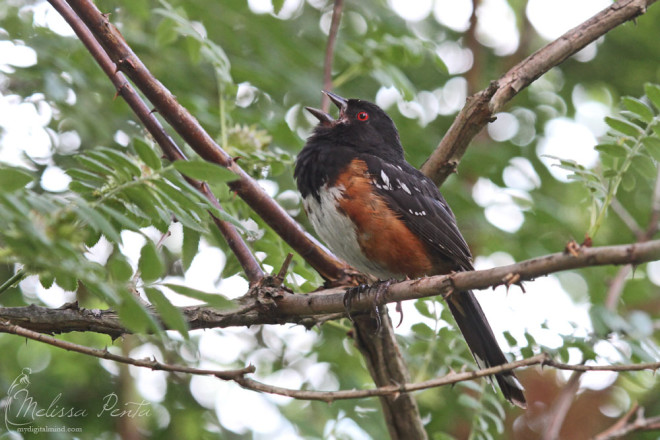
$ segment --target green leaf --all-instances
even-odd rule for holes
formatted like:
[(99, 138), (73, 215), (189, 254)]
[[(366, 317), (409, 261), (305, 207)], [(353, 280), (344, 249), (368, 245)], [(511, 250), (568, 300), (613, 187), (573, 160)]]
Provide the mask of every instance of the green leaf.
[(615, 143), (608, 143), (606, 144), (600, 144), (595, 147), (596, 150), (605, 154), (616, 157), (625, 157), (628, 151), (626, 147), (622, 145)]
[(153, 202), (155, 202), (147, 187), (143, 186), (131, 186), (123, 189), (123, 194), (148, 217), (150, 218), (151, 222), (155, 224), (159, 221), (169, 224), (171, 218), (162, 211), (157, 209)]
[[(228, 253), (226, 261), (221, 273), (221, 278), (228, 278), (241, 272), (242, 271), (242, 267), (240, 263), (236, 257), (233, 253)], [(213, 228), (212, 231), (213, 232), (217, 231), (217, 228)], [(224, 240), (224, 238), (221, 239)]]
[(509, 331), (505, 331), (503, 334), (508, 344), (512, 347), (516, 347), (517, 345), (517, 341)]
[(162, 332), (162, 328), (154, 318), (137, 299), (135, 295), (126, 289), (121, 289), (120, 293), (122, 300), (118, 307), (119, 318), (121, 323), (132, 332), (137, 334), (150, 332), (157, 333)]
[(47, 289), (51, 288), (54, 282), (54, 276), (50, 273), (42, 273), (39, 275), (39, 279), (42, 286), (46, 289)]
[(635, 170), (645, 177), (650, 180), (655, 178), (657, 175), (657, 169), (653, 161), (647, 156), (643, 155), (639, 155), (634, 157), (631, 162), (631, 168)]
[(162, 163), (160, 158), (152, 148), (152, 147), (143, 140), (139, 138), (135, 138), (133, 144), (135, 150), (138, 155), (143, 162), (152, 169), (157, 170), (161, 169)]
[(200, 240), (200, 233), (196, 230), (184, 227), (183, 230), (182, 261), (184, 271), (187, 271), (189, 269), (192, 262), (198, 251), (199, 244)]
[(640, 100), (632, 97), (624, 97), (622, 101), (625, 107), (630, 111), (635, 114), (638, 118), (644, 122), (648, 123), (652, 121), (654, 117), (654, 114), (647, 104)]
[(606, 117), (605, 122), (613, 129), (625, 135), (633, 137), (637, 137), (644, 132), (636, 125), (630, 122), (618, 118)]
[(88, 171), (81, 169), (74, 168), (66, 170), (66, 173), (73, 179), (78, 180), (82, 180), (95, 183), (104, 183), (105, 179), (97, 174), (92, 173)]
[(429, 339), (433, 337), (434, 333), (433, 329), (430, 328), (427, 324), (423, 323), (417, 323), (412, 325), (411, 330), (419, 337)]
[(183, 194), (181, 189), (174, 186), (167, 182), (160, 180), (153, 181), (155, 187), (169, 199), (179, 205), (183, 210), (196, 212), (200, 216), (204, 214), (204, 209), (199, 204), (197, 200), (192, 198), (187, 197)]
[(108, 270), (112, 278), (118, 281), (122, 282), (126, 282), (131, 278), (133, 274), (133, 270), (130, 264), (128, 263), (123, 255), (115, 251), (108, 260), (107, 265)]
[(274, 13), (275, 15), (279, 14), (284, 4), (284, 0), (272, 0), (272, 2)]
[(201, 232), (205, 232), (206, 230), (203, 220), (195, 216), (194, 212), (183, 209), (172, 199), (168, 197), (159, 190), (158, 187), (151, 188), (159, 195), (160, 200), (172, 213), (181, 224), (192, 229), (196, 229)]
[(139, 166), (135, 163), (131, 157), (124, 153), (110, 148), (101, 147), (97, 150), (107, 157), (112, 159), (119, 165), (125, 169), (128, 174), (134, 177), (138, 177), (142, 175), (142, 171)]
[(63, 290), (75, 292), (78, 287), (78, 279), (70, 273), (62, 272), (57, 272), (55, 275), (56, 282)]
[(94, 193), (99, 189), (95, 187), (81, 182), (76, 180), (72, 180), (69, 184), (68, 188), (72, 191), (81, 195), (89, 195)]
[(121, 237), (109, 221), (93, 208), (89, 207), (86, 203), (83, 202), (78, 204), (78, 212), (81, 218), (91, 226), (95, 230), (102, 233), (110, 242), (121, 243)]
[(160, 46), (165, 46), (170, 44), (177, 40), (178, 36), (177, 32), (175, 30), (175, 24), (173, 20), (169, 19), (163, 19), (159, 24), (156, 29), (156, 44)]
[(113, 175), (113, 168), (109, 167), (95, 159), (91, 158), (86, 155), (80, 155), (75, 157), (77, 161), (90, 170), (94, 172), (104, 176), (109, 175)]
[(614, 177), (618, 174), (617, 170), (613, 169), (608, 169), (603, 172), (603, 177), (609, 179), (613, 178)]
[(138, 268), (141, 273), (141, 278), (146, 282), (151, 282), (156, 280), (161, 276), (164, 271), (164, 266), (155, 244), (148, 239), (146, 243), (142, 248), (138, 264)]
[(185, 286), (169, 283), (165, 283), (164, 286), (169, 288), (179, 294), (202, 301), (215, 308), (222, 309), (227, 309), (235, 307), (234, 302), (219, 294), (215, 293), (213, 294), (201, 291)]
[(635, 187), (636, 183), (636, 179), (633, 173), (627, 172), (622, 176), (621, 185), (624, 190), (628, 192), (632, 191)]
[(84, 242), (86, 246), (90, 248), (97, 244), (103, 234), (100, 230), (93, 228), (91, 228), (87, 230), (87, 234), (84, 238)]
[(642, 143), (646, 150), (656, 161), (660, 161), (660, 138), (654, 137), (646, 137), (642, 139)]
[(210, 184), (229, 182), (238, 179), (237, 175), (225, 168), (215, 164), (205, 161), (201, 161), (197, 160), (193, 161), (178, 160), (173, 163), (175, 169), (188, 177), (208, 182)]
[(660, 86), (655, 84), (647, 83), (644, 87), (646, 95), (656, 108), (660, 110)]
[(99, 209), (109, 216), (113, 218), (121, 227), (130, 230), (137, 231), (142, 227), (133, 220), (123, 213), (116, 210), (107, 205), (100, 205)]
[(145, 287), (144, 290), (150, 302), (156, 309), (161, 318), (168, 328), (179, 331), (186, 339), (189, 337), (188, 332), (188, 324), (180, 310), (171, 303), (160, 290), (152, 287)]
[(435, 319), (435, 315), (431, 309), (431, 300), (419, 299), (419, 300), (415, 301), (414, 305), (418, 312), (423, 315), (423, 316), (428, 318)]
[(203, 47), (203, 43), (199, 40), (195, 38), (186, 38), (185, 43), (187, 48), (187, 52), (191, 60), (196, 64), (201, 60), (201, 51)]
[(0, 167), (0, 192), (4, 192), (6, 193), (15, 191), (24, 187), (29, 183), (33, 181), (34, 177), (30, 173), (19, 168), (11, 167)]
[(464, 393), (462, 393), (458, 398), (458, 403), (463, 406), (467, 407), (473, 410), (479, 410), (482, 406), (480, 401), (475, 398), (474, 397)]

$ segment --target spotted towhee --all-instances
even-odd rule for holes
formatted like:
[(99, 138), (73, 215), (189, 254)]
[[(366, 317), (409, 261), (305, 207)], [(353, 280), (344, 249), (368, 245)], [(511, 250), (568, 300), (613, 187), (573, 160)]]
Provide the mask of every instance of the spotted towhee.
[[(320, 121), (297, 158), (294, 174), (308, 217), (319, 236), (337, 255), (358, 269), (381, 279), (415, 277), (473, 270), (470, 251), (458, 228), (452, 211), (434, 183), (406, 161), (397, 129), (388, 115), (375, 104), (360, 99), (346, 99), (329, 92), (324, 92), (340, 110), (339, 118), (335, 119), (321, 110), (306, 108)], [(448, 305), (478, 364), (482, 368), (503, 364), (507, 361), (477, 300), (471, 291), (452, 293), (447, 299)], [(525, 408), (523, 389), (513, 372), (503, 372), (495, 376), (506, 400)]]

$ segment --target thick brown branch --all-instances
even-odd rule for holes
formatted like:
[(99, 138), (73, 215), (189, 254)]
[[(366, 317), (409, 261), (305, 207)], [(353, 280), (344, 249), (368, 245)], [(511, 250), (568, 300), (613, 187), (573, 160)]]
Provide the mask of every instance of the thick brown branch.
[[(398, 384), (406, 384), (410, 382), (410, 377), (407, 366), (397, 343), (393, 325), (385, 307), (380, 306), (380, 329), (376, 329), (376, 321), (368, 314), (359, 315), (354, 317), (354, 330), (355, 344), (364, 358), (369, 372), (376, 386), (380, 388)], [(394, 440), (404, 439), (409, 440), (424, 440), (428, 438), (422, 420), (418, 405), (414, 397), (408, 393), (402, 393), (398, 392), (381, 395), (380, 401), (390, 438)]]
[[(459, 273), (424, 278), (392, 284), (381, 299), (385, 303), (442, 295), (474, 289), (483, 289), (502, 284), (513, 275), (518, 275), (521, 282), (560, 271), (602, 265), (639, 264), (660, 259), (660, 239), (639, 244), (586, 248), (579, 248), (576, 256), (568, 253), (557, 253), (506, 266), (485, 270)], [(333, 288), (305, 295), (292, 293), (285, 289), (272, 287), (259, 290), (256, 295), (243, 298), (248, 304), (234, 310), (214, 310), (206, 306), (186, 307), (182, 309), (191, 329), (272, 324), (296, 323), (309, 327), (329, 319), (336, 319), (345, 315), (343, 299), (345, 288)], [(76, 331), (92, 331), (116, 337), (125, 332), (113, 310), (85, 310), (73, 305), (59, 309), (52, 309), (32, 305), (27, 307), (0, 308), (0, 318), (32, 330), (48, 333), (56, 333)], [(366, 292), (352, 302), (352, 310), (369, 310), (373, 307), (374, 293)], [(271, 300), (262, 301), (260, 296)]]
[(68, 0), (68, 3), (89, 29), (119, 70), (125, 73), (150, 101), (158, 111), (184, 140), (203, 158), (228, 168), (236, 174), (238, 180), (230, 187), (294, 249), (322, 275), (326, 278), (334, 280), (344, 278), (346, 266), (303, 230), (226, 152), (222, 149), (185, 108), (181, 106), (167, 88), (155, 78), (127, 44), (115, 26), (110, 23), (107, 16), (103, 14), (88, 0)]
[(620, 0), (610, 6), (528, 57), (510, 70), (487, 89), (476, 94), (469, 98), (465, 106), (458, 115), (440, 143), (424, 165), (421, 170), (439, 185), (443, 183), (449, 175), (453, 173), (471, 141), (492, 118), (494, 114), (501, 110), (514, 96), (546, 72), (617, 26), (645, 13), (647, 8), (657, 0)]
[[(160, 147), (165, 155), (170, 161), (181, 160), (186, 160), (185, 156), (144, 102), (125, 78), (123, 74), (117, 70), (115, 65), (105, 52), (85, 25), (68, 5), (62, 0), (49, 0), (50, 4), (57, 10), (72, 28), (82, 42), (117, 89), (117, 93), (123, 97)], [(264, 275), (258, 262), (232, 223), (213, 217), (215, 223), (243, 268), (250, 284), (257, 283)], [(188, 182), (196, 188), (219, 210), (223, 209), (217, 199), (212, 193), (206, 183), (187, 178)]]

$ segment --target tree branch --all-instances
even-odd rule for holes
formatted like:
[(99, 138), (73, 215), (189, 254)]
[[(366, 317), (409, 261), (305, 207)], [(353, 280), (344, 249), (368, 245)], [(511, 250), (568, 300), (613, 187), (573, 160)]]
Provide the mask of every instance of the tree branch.
[(201, 375), (212, 375), (224, 380), (233, 380), (255, 371), (255, 367), (251, 365), (242, 369), (234, 370), (208, 370), (176, 365), (172, 365), (159, 362), (154, 358), (150, 360), (144, 359), (135, 359), (111, 353), (106, 349), (101, 350), (88, 347), (62, 340), (15, 325), (5, 321), (5, 322), (0, 321), (0, 332), (13, 334), (67, 350), (76, 352), (90, 356), (136, 366), (149, 368), (155, 370)]
[[(212, 370), (165, 364), (152, 359), (135, 359), (110, 353), (107, 349), (100, 350), (57, 339), (53, 337), (29, 330), (6, 321), (0, 321), (0, 332), (13, 334), (64, 349), (99, 358), (150, 369), (199, 375), (211, 375), (223, 380), (234, 381), (246, 389), (290, 397), (303, 400), (316, 400), (330, 403), (337, 400), (357, 399), (378, 396), (393, 396), (395, 399), (406, 393), (453, 384), (533, 365), (550, 366), (558, 369), (586, 371), (631, 371), (660, 369), (660, 362), (645, 364), (602, 366), (580, 365), (571, 365), (554, 362), (545, 352), (529, 358), (475, 371), (459, 372), (452, 372), (442, 377), (416, 383), (393, 384), (370, 389), (329, 391), (296, 390), (270, 385), (245, 377), (256, 370), (253, 365), (237, 370)], [(643, 428), (651, 429), (650, 422), (655, 429), (656, 420), (648, 419)], [(642, 429), (641, 423), (637, 422), (637, 426), (629, 431)]]
[[(639, 408), (635, 404), (630, 411), (624, 415), (624, 417), (607, 430), (595, 436), (592, 440), (609, 440), (621, 438), (634, 432), (645, 431), (660, 430), (660, 416), (649, 418), (645, 418), (643, 408)], [(634, 422), (628, 422), (633, 413), (638, 414)]]
[(544, 427), (544, 432), (541, 440), (555, 440), (559, 439), (560, 431), (566, 416), (572, 405), (573, 400), (579, 388), (580, 377), (585, 373), (581, 371), (574, 371), (556, 399), (554, 401), (549, 411), (549, 416), (544, 417), (547, 421)]
[(306, 232), (270, 197), (266, 193), (213, 139), (187, 110), (181, 106), (167, 88), (155, 78), (127, 44), (117, 29), (110, 22), (107, 15), (102, 14), (90, 0), (67, 0), (70, 6), (85, 24), (119, 70), (126, 74), (181, 137), (205, 160), (224, 166), (236, 174), (238, 179), (229, 186), (285, 241), (318, 271), (324, 277), (331, 280), (343, 279), (352, 276), (348, 273), (346, 265), (335, 257), (322, 245)]
[(493, 121), (493, 115), (498, 112), (517, 94), (546, 72), (617, 26), (645, 13), (647, 8), (658, 0), (619, 0), (610, 6), (528, 57), (515, 66), (486, 89), (469, 97), (465, 106), (458, 115), (436, 149), (422, 167), (421, 171), (440, 186), (455, 170), (471, 141), (487, 123)]
[[(386, 308), (382, 305), (379, 310), (380, 318), (377, 324), (370, 314), (356, 315), (353, 319), (355, 344), (364, 358), (369, 372), (376, 386), (381, 388), (399, 384), (406, 384), (410, 382), (410, 376), (407, 366), (397, 343), (392, 323)], [(381, 395), (380, 401), (389, 434), (391, 440), (424, 440), (428, 438), (416, 400), (411, 394), (398, 392)]]
[[(514, 277), (520, 282), (561, 271), (593, 266), (631, 264), (635, 265), (660, 259), (660, 239), (643, 243), (578, 249), (575, 255), (568, 253), (557, 253), (491, 269), (442, 275), (400, 282), (391, 285), (381, 299), (383, 304), (440, 295), (458, 294), (462, 291), (487, 288), (505, 284)], [(282, 287), (256, 286), (250, 294), (236, 301), (237, 308), (230, 310), (215, 310), (207, 306), (185, 307), (181, 309), (191, 329), (293, 323), (311, 327), (329, 319), (337, 319), (346, 315), (343, 300), (345, 288), (335, 288), (314, 292), (306, 295), (294, 294)], [(92, 331), (109, 335), (114, 338), (128, 332), (120, 323), (115, 312), (111, 310), (93, 310), (81, 309), (74, 303), (55, 309), (36, 306), (0, 308), (0, 318), (32, 330), (47, 333), (60, 333), (76, 331)], [(367, 311), (373, 308), (375, 294), (368, 291), (352, 301), (352, 311)]]

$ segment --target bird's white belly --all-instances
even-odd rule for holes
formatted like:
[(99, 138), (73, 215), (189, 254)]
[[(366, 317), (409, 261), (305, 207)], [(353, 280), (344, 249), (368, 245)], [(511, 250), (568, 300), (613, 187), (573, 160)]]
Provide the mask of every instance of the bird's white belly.
[(325, 184), (319, 191), (320, 201), (310, 194), (303, 201), (303, 205), (312, 225), (320, 238), (337, 256), (362, 272), (372, 275), (380, 279), (387, 279), (398, 275), (389, 272), (382, 266), (367, 259), (362, 252), (358, 238), (358, 232), (355, 225), (349, 217), (338, 209), (338, 199), (342, 197), (344, 187), (340, 186), (328, 189)]

